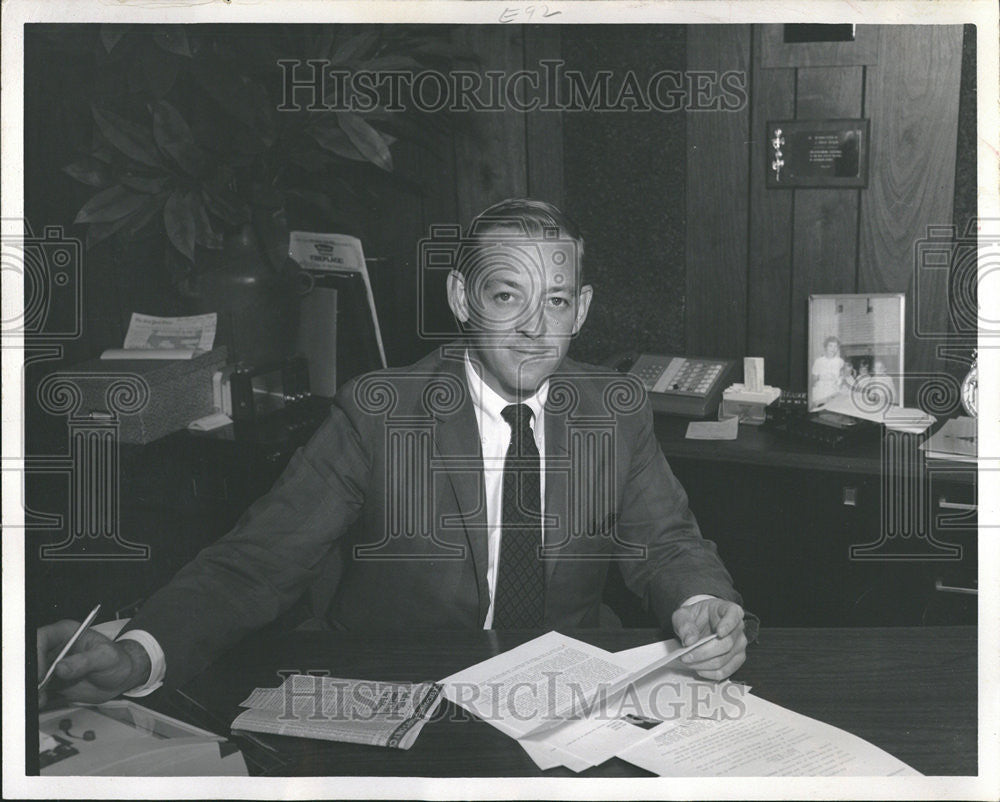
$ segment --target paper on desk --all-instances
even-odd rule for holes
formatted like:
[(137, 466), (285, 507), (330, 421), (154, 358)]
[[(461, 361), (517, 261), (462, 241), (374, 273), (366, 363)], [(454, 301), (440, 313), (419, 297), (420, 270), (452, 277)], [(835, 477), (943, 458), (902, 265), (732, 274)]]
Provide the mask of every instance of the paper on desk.
[(615, 654), (616, 659), (641, 677), (618, 694), (581, 711), (581, 717), (542, 732), (522, 737), (518, 740), (542, 770), (561, 764), (577, 771), (600, 764), (648, 736), (648, 731), (665, 720), (696, 715), (710, 715), (722, 708), (721, 694), (740, 695), (749, 690), (733, 683), (718, 683), (698, 678), (693, 672), (664, 667), (653, 669), (649, 667), (672, 662), (715, 636), (709, 636), (684, 649), (676, 640), (662, 641)]
[(576, 711), (598, 695), (611, 696), (632, 680), (632, 671), (615, 661), (612, 653), (553, 631), (441, 680), (446, 698), (471, 712), (511, 737), (518, 738), (551, 726), (571, 717)]
[(912, 434), (920, 434), (936, 422), (937, 418), (918, 409), (901, 407), (893, 407), (885, 411), (882, 423), (888, 428), (894, 430)]
[(738, 416), (731, 416), (718, 421), (693, 421), (689, 423), (686, 433), (686, 439), (711, 440), (737, 440), (739, 420)]
[(695, 648), (711, 640), (715, 635), (708, 635), (688, 647), (682, 647), (677, 639), (663, 640), (620, 651), (614, 653), (616, 658), (637, 670), (654, 664), (664, 665), (663, 659), (669, 657), (669, 662), (676, 660)]
[[(916, 408), (907, 408), (895, 405), (887, 407), (880, 405), (874, 411), (865, 404), (866, 395), (862, 392), (842, 392), (825, 402), (821, 407), (823, 411), (828, 411), (883, 424), (888, 428), (909, 433), (919, 434), (936, 422), (936, 418)], [(885, 396), (876, 394), (875, 401), (881, 401)]]
[(221, 412), (215, 412), (197, 419), (189, 423), (187, 428), (192, 431), (202, 432), (209, 431), (231, 424), (233, 421), (229, 416)]
[(570, 721), (553, 729), (518, 740), (540, 766), (543, 759), (552, 764), (561, 763), (576, 771), (600, 764), (648, 738), (651, 731), (664, 723), (701, 716), (738, 715), (741, 698), (748, 692), (743, 686), (728, 682), (719, 683), (700, 679), (692, 673), (663, 668), (630, 686), (622, 693), (595, 709), (586, 717)]
[(662, 776), (684, 777), (705, 776), (920, 776), (918, 772), (878, 747), (845, 731), (786, 709), (747, 693), (741, 700), (742, 709), (737, 717), (693, 718), (666, 722), (650, 732), (647, 738), (618, 754), (622, 759)]
[(345, 679), (307, 675), (291, 675), (277, 688), (257, 688), (240, 705), (248, 708), (233, 721), (232, 729), (408, 749), (442, 700), (441, 687), (434, 683), (400, 683)]
[(929, 458), (944, 459), (966, 462), (976, 462), (978, 454), (977, 441), (977, 419), (963, 416), (947, 420), (942, 427), (923, 443), (919, 446)]
[(518, 739), (518, 742), (535, 763), (537, 767), (543, 771), (562, 766), (566, 767), (575, 772), (580, 772), (590, 768), (595, 764), (576, 755), (544, 741), (540, 741), (529, 736), (523, 739)]
[(183, 317), (157, 317), (133, 312), (122, 349), (109, 349), (102, 353), (101, 359), (191, 359), (196, 353), (210, 351), (214, 343), (217, 325), (217, 313)]

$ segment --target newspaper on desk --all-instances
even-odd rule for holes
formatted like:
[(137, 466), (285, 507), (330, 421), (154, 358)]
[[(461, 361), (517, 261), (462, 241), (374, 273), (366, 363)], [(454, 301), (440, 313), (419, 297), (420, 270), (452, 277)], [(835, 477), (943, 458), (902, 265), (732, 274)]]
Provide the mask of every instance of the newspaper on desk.
[(197, 354), (212, 351), (217, 329), (217, 313), (183, 317), (161, 317), (132, 313), (122, 349), (107, 349), (100, 356), (106, 360), (129, 359), (191, 359)]
[(288, 677), (279, 688), (256, 688), (240, 706), (248, 708), (233, 721), (232, 729), (264, 733), (410, 749), (427, 720), (433, 715), (442, 698), (442, 687), (434, 683), (395, 683), (297, 674)]

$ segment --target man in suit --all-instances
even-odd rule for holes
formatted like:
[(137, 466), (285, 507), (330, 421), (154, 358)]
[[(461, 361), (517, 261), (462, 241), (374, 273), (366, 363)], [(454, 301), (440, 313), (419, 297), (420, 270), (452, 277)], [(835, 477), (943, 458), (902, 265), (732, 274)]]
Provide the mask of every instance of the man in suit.
[[(718, 637), (685, 658), (704, 677), (722, 680), (743, 663), (747, 641), (739, 597), (711, 542), (703, 539), (654, 437), (650, 407), (637, 380), (565, 359), (570, 341), (586, 320), (594, 290), (582, 281), (583, 241), (575, 224), (549, 203), (519, 199), (501, 202), (476, 218), (467, 238), (431, 243), (452, 265), (447, 282), (448, 302), (465, 336), (407, 368), (378, 371), (342, 387), (328, 419), (292, 461), (272, 490), (249, 509), (233, 531), (205, 550), (150, 599), (115, 642), (87, 631), (55, 673), (62, 697), (95, 702), (126, 692), (143, 695), (161, 684), (181, 685), (240, 638), (274, 619), (310, 590), (324, 625), (353, 629), (564, 628), (599, 626), (608, 620), (600, 598), (611, 562), (666, 630), (670, 628), (687, 644), (713, 631)], [(66, 620), (38, 630), (39, 675), (76, 626)]]

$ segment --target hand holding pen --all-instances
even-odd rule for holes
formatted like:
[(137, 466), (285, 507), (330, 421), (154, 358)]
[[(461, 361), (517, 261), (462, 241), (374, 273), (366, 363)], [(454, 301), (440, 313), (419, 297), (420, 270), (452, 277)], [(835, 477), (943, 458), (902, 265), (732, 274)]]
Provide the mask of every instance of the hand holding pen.
[(82, 623), (66, 619), (40, 628), (36, 635), (36, 648), (39, 682), (39, 707), (45, 707), (49, 691), (57, 694), (61, 701), (91, 703), (104, 702), (142, 684), (149, 677), (150, 667), (148, 655), (140, 645), (130, 640), (114, 641), (89, 628), (99, 609), (99, 604)]

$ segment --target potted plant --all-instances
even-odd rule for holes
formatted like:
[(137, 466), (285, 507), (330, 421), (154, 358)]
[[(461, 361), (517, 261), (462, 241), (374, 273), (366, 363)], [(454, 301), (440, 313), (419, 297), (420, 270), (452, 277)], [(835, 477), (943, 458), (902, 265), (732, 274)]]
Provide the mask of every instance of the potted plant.
[[(356, 210), (362, 197), (373, 186), (392, 187), (379, 178), (393, 175), (392, 145), (402, 136), (430, 146), (448, 123), (436, 116), (387, 111), (381, 103), (365, 113), (350, 110), (316, 111), (284, 97), (289, 62), (307, 71), (306, 60), (315, 59), (343, 73), (440, 67), (464, 56), (448, 43), (444, 30), (381, 26), (258, 26), (100, 25), (71, 33), (76, 51), (92, 48), (98, 67), (93, 96), (86, 99), (94, 131), (90, 151), (64, 168), (68, 176), (95, 189), (73, 221), (86, 227), (87, 248), (112, 237), (128, 241), (156, 230), (165, 239), (165, 262), (194, 312), (219, 311), (220, 334), (227, 331), (241, 358), (257, 358), (288, 350), (296, 282), (287, 262), (289, 224), (363, 234)], [(342, 85), (331, 81), (325, 101)]]

